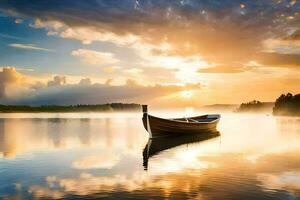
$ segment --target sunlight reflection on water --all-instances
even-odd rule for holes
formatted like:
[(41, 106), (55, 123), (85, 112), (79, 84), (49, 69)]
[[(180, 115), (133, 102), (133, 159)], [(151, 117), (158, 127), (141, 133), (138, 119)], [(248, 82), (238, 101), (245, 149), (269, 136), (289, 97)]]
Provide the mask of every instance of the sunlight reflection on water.
[[(147, 171), (144, 170), (143, 150), (148, 141), (148, 136), (142, 125), (140, 113), (66, 113), (62, 114), (0, 114), (0, 197), (5, 198), (37, 199), (42, 198), (50, 199), (99, 198), (136, 198), (140, 199), (163, 198), (179, 199), (183, 198), (202, 199), (287, 199), (300, 197), (300, 124), (300, 118), (274, 117), (262, 114), (223, 114), (218, 129), (221, 135), (206, 140), (198, 139), (193, 142), (189, 139), (178, 146), (158, 152), (149, 157)], [(182, 112), (154, 112), (160, 116), (183, 116)], [(200, 114), (195, 111), (188, 110), (189, 114)]]

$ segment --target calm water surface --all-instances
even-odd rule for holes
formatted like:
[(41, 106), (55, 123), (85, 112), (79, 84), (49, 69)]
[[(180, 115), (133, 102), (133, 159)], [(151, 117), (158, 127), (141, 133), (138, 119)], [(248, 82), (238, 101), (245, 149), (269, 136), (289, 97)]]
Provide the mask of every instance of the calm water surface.
[[(160, 140), (148, 142), (148, 135), (142, 125), (140, 113), (121, 113), (81, 114), (0, 114), (0, 199), (97, 199), (101, 198), (120, 199), (226, 199), (300, 199), (300, 118), (276, 117), (263, 115), (223, 114), (218, 129), (221, 135), (207, 139), (191, 138), (183, 138), (181, 142)], [(181, 113), (172, 113), (172, 116), (181, 116)], [(169, 114), (156, 113), (163, 117)]]

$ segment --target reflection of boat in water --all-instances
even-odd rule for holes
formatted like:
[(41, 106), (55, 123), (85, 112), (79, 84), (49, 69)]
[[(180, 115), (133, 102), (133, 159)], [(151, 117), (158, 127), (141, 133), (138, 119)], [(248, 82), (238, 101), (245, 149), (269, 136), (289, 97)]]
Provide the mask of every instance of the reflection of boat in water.
[(173, 148), (174, 147), (185, 144), (195, 143), (207, 140), (218, 136), (221, 134), (217, 131), (209, 131), (211, 132), (207, 132), (204, 134), (191, 134), (165, 137), (149, 138), (148, 142), (145, 147), (143, 151), (143, 165), (146, 171), (148, 168), (148, 159), (152, 156), (157, 154), (162, 151)]
[(195, 117), (183, 118), (165, 119), (156, 117), (149, 115), (147, 109), (147, 105), (143, 105), (143, 122), (145, 129), (149, 132), (150, 138), (160, 136), (180, 134), (194, 134), (205, 133), (208, 131), (215, 131), (218, 123), (220, 119), (220, 114), (208, 115), (197, 116)]

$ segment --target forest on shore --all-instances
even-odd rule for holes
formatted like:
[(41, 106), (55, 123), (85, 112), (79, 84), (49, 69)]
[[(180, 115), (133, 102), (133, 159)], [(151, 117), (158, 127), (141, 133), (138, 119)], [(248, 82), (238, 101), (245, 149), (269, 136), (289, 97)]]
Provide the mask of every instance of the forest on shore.
[(4, 113), (31, 112), (98, 112), (119, 111), (129, 111), (140, 110), (141, 106), (140, 104), (128, 103), (129, 104), (123, 103), (110, 103), (110, 104), (88, 105), (72, 105), (66, 106), (52, 105), (38, 106), (16, 105), (0, 105), (0, 112)]
[(274, 105), (274, 103), (272, 102), (262, 102), (255, 100), (253, 100), (253, 101), (245, 103), (240, 104), (240, 106), (234, 111), (239, 112), (270, 112), (272, 109)]
[(286, 94), (283, 94), (276, 100), (275, 105), (273, 108), (273, 115), (277, 115), (294, 116), (300, 116), (300, 94), (294, 95), (293, 95), (290, 93)]
[(275, 103), (266, 102), (262, 102), (255, 100), (252, 101), (247, 103), (243, 103), (234, 111), (239, 112), (263, 112), (268, 111), (273, 113), (273, 115), (295, 116), (300, 116), (300, 94), (292, 95), (294, 94), (288, 93), (287, 94), (283, 94), (279, 97), (276, 99)]

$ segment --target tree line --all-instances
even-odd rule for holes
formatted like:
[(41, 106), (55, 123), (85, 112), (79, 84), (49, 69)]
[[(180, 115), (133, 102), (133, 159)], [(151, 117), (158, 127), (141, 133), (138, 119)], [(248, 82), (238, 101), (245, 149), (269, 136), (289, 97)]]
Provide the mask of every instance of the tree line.
[(262, 102), (255, 100), (245, 103), (243, 103), (234, 111), (239, 112), (264, 112), (272, 110), (274, 103), (270, 102)]
[(266, 111), (267, 108), (271, 111), (273, 111), (273, 115), (277, 115), (296, 116), (300, 116), (300, 94), (294, 95), (290, 93), (286, 93), (288, 94), (283, 94), (279, 97), (278, 97), (273, 105), (273, 103), (269, 103), (261, 102), (256, 100), (250, 101), (252, 102), (242, 103), (236, 110), (236, 112), (255, 112)]
[(275, 105), (273, 109), (273, 115), (285, 115), (296, 116), (300, 116), (300, 94), (294, 95), (293, 95), (290, 93), (286, 94), (283, 94), (276, 100)]
[(140, 104), (128, 103), (129, 104), (123, 103), (112, 103), (108, 104), (88, 105), (80, 105), (82, 104), (76, 105), (63, 106), (57, 105), (50, 105), (38, 106), (16, 105), (0, 105), (0, 112), (6, 113), (15, 112), (90, 112), (111, 111), (125, 111), (138, 110), (142, 107), (141, 106)]

